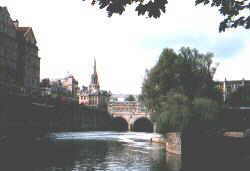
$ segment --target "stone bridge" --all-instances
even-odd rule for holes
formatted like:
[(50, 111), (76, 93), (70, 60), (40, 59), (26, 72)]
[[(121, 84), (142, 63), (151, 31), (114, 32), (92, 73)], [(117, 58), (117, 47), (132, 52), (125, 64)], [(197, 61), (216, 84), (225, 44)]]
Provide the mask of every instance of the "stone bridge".
[(121, 131), (130, 131), (147, 132), (153, 132), (155, 129), (156, 125), (151, 121), (150, 117), (150, 113), (142, 112), (135, 112), (121, 111), (119, 112), (112, 112), (112, 115), (114, 119), (114, 123), (120, 132)]

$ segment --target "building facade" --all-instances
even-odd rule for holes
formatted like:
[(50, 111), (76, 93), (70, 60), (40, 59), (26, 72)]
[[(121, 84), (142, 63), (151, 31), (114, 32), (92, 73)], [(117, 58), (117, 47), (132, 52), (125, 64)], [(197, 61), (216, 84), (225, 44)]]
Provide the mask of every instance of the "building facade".
[(16, 87), (17, 85), (17, 65), (18, 57), (17, 48), (18, 50), (17, 34), (16, 28), (14, 24), (6, 7), (0, 7), (0, 84), (3, 88), (3, 86), (7, 87), (11, 89)]
[(19, 27), (19, 23), (18, 20), (12, 20), (8, 11), (6, 7), (0, 7), (0, 86), (3, 89), (7, 89), (11, 91), (22, 91), (23, 93), (30, 94), (39, 91), (40, 73), (40, 59), (38, 56), (38, 49), (36, 39), (34, 35), (33, 31), (31, 27)]
[(114, 102), (110, 102), (108, 106), (108, 110), (111, 114), (114, 113), (123, 113), (121, 112), (128, 113), (138, 114), (142, 115), (140, 114), (145, 113), (148, 111), (146, 111), (146, 107), (137, 101), (112, 101)]
[(80, 92), (79, 99), (79, 104), (100, 108), (104, 108), (107, 109), (107, 107), (109, 99), (111, 93), (103, 90), (100, 90), (100, 88), (98, 76), (96, 69), (96, 60), (94, 60), (94, 71), (92, 75), (91, 76), (91, 81), (89, 87), (87, 87), (83, 86)]
[(36, 39), (34, 35), (33, 31), (31, 27), (18, 27), (18, 23), (17, 26), (17, 30), (18, 50), (18, 77), (18, 81), (21, 86), (22, 86), (27, 93), (31, 93), (35, 92), (39, 90), (40, 76), (40, 59), (38, 56), (38, 50)]
[(232, 93), (238, 89), (240, 87), (246, 86), (250, 86), (250, 80), (244, 80), (246, 79), (238, 80), (229, 80), (231, 81), (226, 80), (226, 77), (224, 81), (216, 81), (216, 84), (219, 90), (222, 92), (223, 96), (223, 100), (226, 101), (227, 97)]
[(59, 98), (63, 98), (67, 101), (74, 101), (78, 103), (78, 99), (79, 91), (78, 82), (74, 77), (73, 75), (70, 75), (62, 79), (57, 79), (51, 80), (48, 78), (43, 79), (40, 84), (40, 92), (41, 96), (49, 96), (54, 98), (61, 97)]

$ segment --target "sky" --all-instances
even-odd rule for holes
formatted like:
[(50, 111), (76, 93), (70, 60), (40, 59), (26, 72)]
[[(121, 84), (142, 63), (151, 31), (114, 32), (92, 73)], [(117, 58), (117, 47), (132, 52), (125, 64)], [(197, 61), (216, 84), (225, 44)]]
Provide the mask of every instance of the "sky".
[(0, 6), (7, 6), (12, 18), (19, 20), (20, 26), (31, 26), (35, 34), (38, 44), (41, 61), (41, 79), (46, 78), (56, 79), (65, 77), (68, 73), (73, 74), (78, 81), (80, 86), (84, 85), (87, 86), (90, 82), (90, 77), (93, 71), (94, 58), (96, 58), (97, 68), (101, 89), (108, 90), (115, 94), (140, 94), (142, 83), (145, 76), (145, 70), (153, 67), (156, 63), (163, 48), (172, 48), (177, 51), (183, 46), (187, 46), (195, 48), (204, 53), (209, 52), (213, 52), (215, 57), (214, 61), (219, 63), (214, 79), (218, 80), (246, 79), (250, 79), (250, 71), (249, 67), (250, 59), (250, 53), (249, 49), (250, 43), (249, 34), (250, 30), (240, 29), (232, 29), (222, 33), (218, 32), (219, 23), (223, 18), (216, 8), (211, 8), (200, 6), (195, 7), (194, 0), (170, 0), (165, 13), (158, 19), (148, 18), (145, 16), (138, 17), (134, 10), (134, 6), (128, 7), (123, 15), (115, 15), (109, 19), (105, 10), (101, 10), (96, 6), (90, 6), (90, 0), (83, 1), (81, 0), (35, 0), (1, 0)]

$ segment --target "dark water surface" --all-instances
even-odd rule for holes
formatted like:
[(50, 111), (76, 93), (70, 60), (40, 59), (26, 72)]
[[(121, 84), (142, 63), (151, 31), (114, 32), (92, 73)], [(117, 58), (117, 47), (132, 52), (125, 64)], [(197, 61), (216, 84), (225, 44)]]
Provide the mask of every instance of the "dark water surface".
[(104, 170), (115, 171), (179, 171), (181, 163), (180, 156), (170, 155), (165, 152), (165, 147), (161, 145), (152, 143), (149, 141), (153, 134), (145, 133), (139, 133), (129, 132), (125, 133), (109, 132), (87, 132), (85, 133), (63, 133), (51, 134), (50, 140), (52, 141), (48, 144), (40, 143), (29, 145), (21, 144), (17, 146), (15, 145), (1, 146), (0, 153), (0, 170), (50, 171), (93, 171), (97, 170), (102, 171)]

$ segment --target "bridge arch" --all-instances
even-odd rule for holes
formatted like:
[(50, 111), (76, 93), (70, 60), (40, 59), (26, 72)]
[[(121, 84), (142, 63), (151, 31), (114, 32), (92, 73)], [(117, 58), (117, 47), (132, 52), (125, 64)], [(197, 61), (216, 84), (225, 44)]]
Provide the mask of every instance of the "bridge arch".
[(113, 128), (113, 130), (118, 131), (128, 131), (129, 129), (129, 124), (126, 119), (120, 116), (118, 117), (114, 117), (112, 122)]
[(150, 119), (146, 117), (139, 117), (141, 118), (137, 118), (133, 123), (133, 128), (132, 130), (136, 132), (153, 132), (154, 128), (152, 121)]

